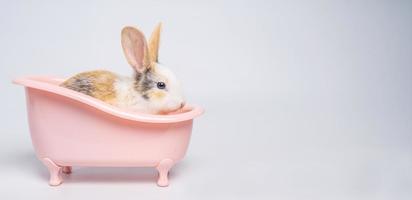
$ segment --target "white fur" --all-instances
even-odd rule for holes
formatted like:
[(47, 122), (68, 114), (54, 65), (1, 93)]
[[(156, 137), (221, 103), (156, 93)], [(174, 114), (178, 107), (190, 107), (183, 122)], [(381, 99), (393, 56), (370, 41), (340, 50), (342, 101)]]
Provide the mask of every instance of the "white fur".
[(136, 111), (149, 112), (153, 112), (147, 108), (149, 108), (148, 103), (134, 88), (134, 79), (130, 77), (122, 76), (118, 76), (118, 78), (114, 84), (115, 89), (116, 93), (116, 101), (115, 105), (121, 108), (130, 109), (128, 110)]
[[(150, 113), (169, 112), (174, 111), (180, 108), (184, 100), (181, 87), (179, 82), (173, 73), (167, 68), (159, 64), (157, 64), (153, 79), (158, 82), (162, 81), (166, 83), (166, 97), (159, 99), (144, 99), (140, 93), (134, 88), (134, 79), (130, 77), (119, 76), (114, 85), (116, 93), (117, 100), (115, 104), (116, 106), (130, 110)], [(156, 86), (151, 90), (160, 90)]]
[[(155, 109), (157, 109), (161, 111), (168, 112), (176, 110), (180, 108), (182, 103), (184, 104), (184, 98), (182, 90), (180, 83), (172, 71), (160, 64), (157, 64), (156, 69), (156, 75), (161, 79), (156, 81), (162, 81), (166, 83), (167, 95), (159, 101), (155, 101), (151, 102), (151, 106)], [(160, 89), (154, 88), (158, 91)]]

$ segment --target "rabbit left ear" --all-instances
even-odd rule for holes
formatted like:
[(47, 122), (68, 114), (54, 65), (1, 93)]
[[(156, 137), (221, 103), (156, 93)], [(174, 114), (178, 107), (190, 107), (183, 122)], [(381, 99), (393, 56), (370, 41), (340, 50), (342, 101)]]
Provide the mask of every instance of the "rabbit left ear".
[(151, 35), (149, 42), (149, 50), (151, 62), (158, 62), (158, 56), (160, 41), (160, 34), (162, 26), (162, 23), (158, 23), (158, 24), (155, 28)]
[(138, 72), (143, 72), (151, 67), (151, 61), (146, 40), (143, 33), (139, 30), (135, 28), (131, 27), (124, 27), (121, 33), (121, 41), (125, 56), (130, 65)]

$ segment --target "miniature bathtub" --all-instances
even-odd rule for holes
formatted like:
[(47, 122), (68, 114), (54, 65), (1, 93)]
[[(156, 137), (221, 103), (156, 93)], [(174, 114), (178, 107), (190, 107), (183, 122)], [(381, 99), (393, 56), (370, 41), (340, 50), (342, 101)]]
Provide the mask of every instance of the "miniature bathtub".
[(32, 142), (37, 156), (49, 170), (50, 174), (49, 184), (53, 186), (60, 185), (63, 181), (61, 173), (71, 173), (72, 166), (83, 166), (96, 167), (100, 166), (111, 167), (156, 167), (159, 173), (157, 184), (161, 186), (168, 186), (168, 172), (172, 166), (183, 158), (188, 146), (192, 130), (193, 119), (203, 113), (203, 109), (196, 106), (187, 106), (179, 113), (164, 115), (139, 114), (123, 110), (86, 95), (58, 86), (63, 79), (44, 76), (32, 76), (13, 80), (14, 83), (25, 86), (26, 91), (28, 118)]

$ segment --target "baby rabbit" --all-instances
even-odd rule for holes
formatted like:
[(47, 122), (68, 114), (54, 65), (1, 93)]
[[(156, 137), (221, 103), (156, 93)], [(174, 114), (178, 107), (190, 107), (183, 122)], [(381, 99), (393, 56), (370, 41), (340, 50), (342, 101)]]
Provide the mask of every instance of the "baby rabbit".
[(131, 27), (124, 27), (121, 33), (121, 42), (125, 56), (128, 62), (134, 70), (134, 75), (131, 77), (121, 76), (109, 71), (98, 70), (80, 73), (64, 81), (61, 86), (86, 94), (118, 107), (130, 110), (155, 114), (163, 114), (175, 111), (183, 107), (185, 103), (179, 82), (173, 73), (168, 69), (158, 63), (158, 59), (161, 25), (160, 22), (153, 31), (148, 44), (143, 33), (138, 29)]

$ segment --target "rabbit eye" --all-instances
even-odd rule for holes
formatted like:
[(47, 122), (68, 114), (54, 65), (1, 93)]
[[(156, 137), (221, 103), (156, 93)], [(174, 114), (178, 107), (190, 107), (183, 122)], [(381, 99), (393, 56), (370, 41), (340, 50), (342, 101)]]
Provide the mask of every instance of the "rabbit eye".
[(158, 82), (157, 84), (157, 88), (161, 89), (165, 89), (166, 85), (164, 82)]

